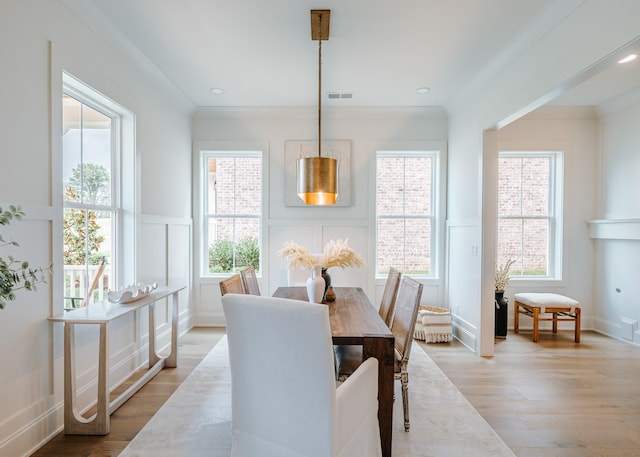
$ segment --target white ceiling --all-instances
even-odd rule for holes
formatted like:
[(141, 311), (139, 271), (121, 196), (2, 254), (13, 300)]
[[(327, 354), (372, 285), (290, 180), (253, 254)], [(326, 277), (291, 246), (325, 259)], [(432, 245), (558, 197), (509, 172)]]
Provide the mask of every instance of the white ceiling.
[[(317, 104), (318, 65), (318, 43), (310, 38), (310, 9), (331, 9), (330, 39), (322, 44), (323, 104), (343, 106), (445, 106), (474, 88), (479, 79), (489, 77), (518, 54), (521, 48), (554, 25), (570, 12), (562, 9), (562, 0), (348, 0), (268, 0), (64, 0), (67, 5), (141, 61), (158, 76), (171, 82), (196, 106), (313, 106)], [(556, 104), (595, 105), (638, 84), (640, 69), (639, 63), (634, 76), (627, 76), (623, 85), (619, 77), (613, 87), (604, 79), (582, 93), (572, 91)], [(327, 92), (353, 93), (353, 99), (327, 100)], [(426, 86), (432, 89), (426, 94), (417, 94), (415, 89)], [(223, 88), (223, 95), (214, 95), (210, 88)]]

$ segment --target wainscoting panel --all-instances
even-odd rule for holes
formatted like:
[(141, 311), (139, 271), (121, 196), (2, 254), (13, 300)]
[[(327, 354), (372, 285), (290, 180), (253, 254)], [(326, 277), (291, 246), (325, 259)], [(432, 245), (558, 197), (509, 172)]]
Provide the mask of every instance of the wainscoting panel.
[[(181, 334), (192, 326), (192, 310), (191, 295), (192, 273), (192, 224), (191, 219), (176, 218), (142, 215), (140, 226), (137, 269), (139, 281), (146, 283), (157, 282), (158, 286), (170, 285), (175, 286), (187, 286), (179, 295), (180, 311), (179, 330)], [(160, 337), (159, 342), (159, 348), (169, 343), (170, 313), (170, 299), (158, 302), (156, 306), (156, 320), (160, 336), (166, 335), (167, 339)]]
[(478, 229), (477, 225), (450, 225), (448, 227), (448, 241), (450, 253), (447, 274), (447, 290), (448, 296), (447, 301), (453, 313), (476, 328), (479, 327), (480, 317), (480, 279), (478, 273), (479, 252)]

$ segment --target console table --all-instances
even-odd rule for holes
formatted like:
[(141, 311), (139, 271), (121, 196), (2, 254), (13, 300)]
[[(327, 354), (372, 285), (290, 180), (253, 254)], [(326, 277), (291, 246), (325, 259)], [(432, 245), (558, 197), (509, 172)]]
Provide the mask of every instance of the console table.
[[(116, 410), (146, 383), (165, 367), (177, 367), (178, 315), (178, 293), (186, 287), (160, 287), (145, 297), (129, 303), (112, 303), (106, 300), (50, 317), (50, 321), (64, 323), (64, 428), (65, 434), (82, 435), (105, 435), (109, 433), (110, 423), (110, 414)], [(114, 320), (148, 306), (149, 324), (149, 369), (114, 400), (109, 401), (110, 391), (108, 380), (108, 324)], [(77, 415), (76, 406), (74, 336), (74, 325), (99, 324), (98, 382), (97, 391), (97, 413), (88, 419)], [(167, 357), (162, 357), (156, 353), (155, 302), (172, 295), (171, 349)]]

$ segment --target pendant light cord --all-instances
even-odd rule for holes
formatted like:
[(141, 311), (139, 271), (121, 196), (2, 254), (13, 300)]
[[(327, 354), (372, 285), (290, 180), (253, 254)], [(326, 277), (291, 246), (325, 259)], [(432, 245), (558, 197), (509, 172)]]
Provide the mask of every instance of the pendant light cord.
[(321, 35), (319, 41), (318, 62), (318, 157), (321, 158), (321, 80), (322, 50), (321, 51), (322, 44), (322, 37)]

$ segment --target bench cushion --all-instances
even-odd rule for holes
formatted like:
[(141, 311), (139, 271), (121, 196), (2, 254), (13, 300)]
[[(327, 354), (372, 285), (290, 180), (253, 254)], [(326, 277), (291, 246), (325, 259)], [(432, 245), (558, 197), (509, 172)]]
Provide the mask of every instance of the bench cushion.
[(578, 301), (562, 295), (551, 293), (517, 293), (514, 297), (516, 301), (524, 305), (540, 308), (540, 313), (545, 313), (546, 307), (557, 308), (567, 308), (572, 314), (580, 305)]

